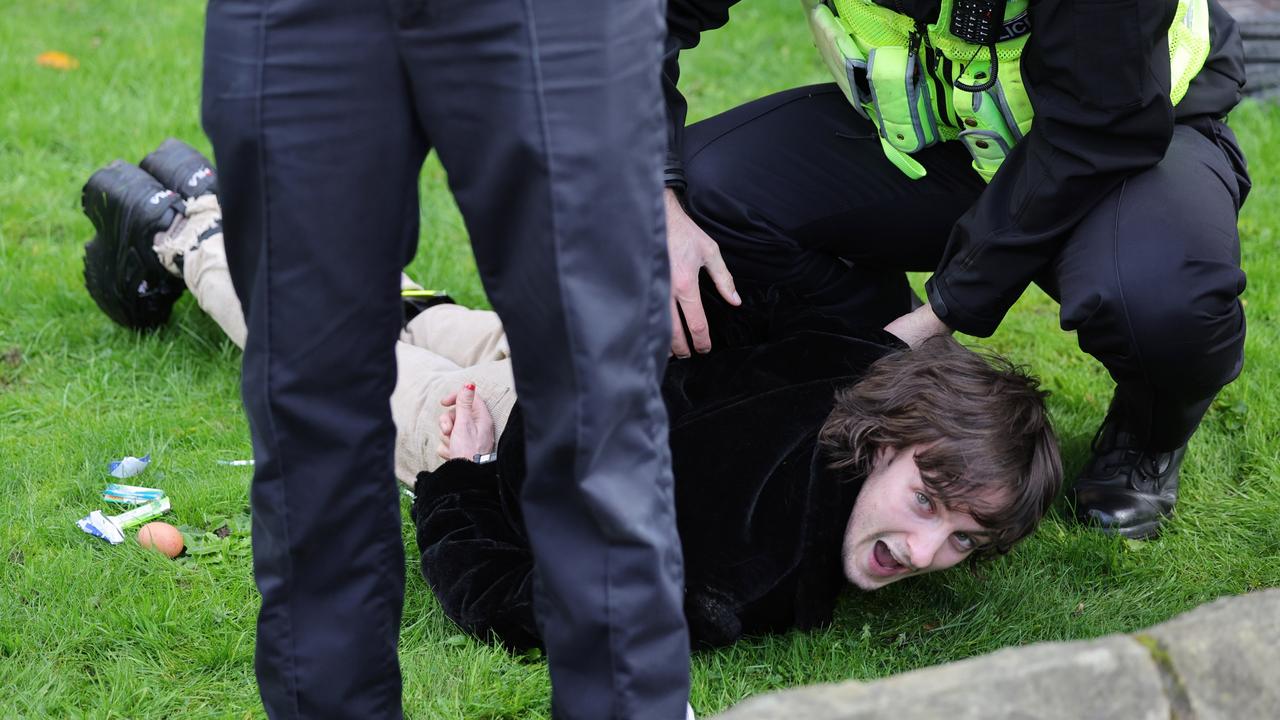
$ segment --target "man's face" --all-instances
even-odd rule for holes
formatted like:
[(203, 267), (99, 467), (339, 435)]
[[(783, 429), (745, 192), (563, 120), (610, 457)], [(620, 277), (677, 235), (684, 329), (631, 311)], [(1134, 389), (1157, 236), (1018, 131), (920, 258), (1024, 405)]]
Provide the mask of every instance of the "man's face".
[(966, 558), (987, 539), (989, 532), (969, 514), (949, 509), (931, 494), (922, 479), (914, 458), (919, 446), (900, 449), (885, 448), (878, 452), (872, 470), (861, 488), (845, 532), (842, 555), (845, 575), (851, 583), (864, 590), (874, 590), (906, 577), (950, 568)]

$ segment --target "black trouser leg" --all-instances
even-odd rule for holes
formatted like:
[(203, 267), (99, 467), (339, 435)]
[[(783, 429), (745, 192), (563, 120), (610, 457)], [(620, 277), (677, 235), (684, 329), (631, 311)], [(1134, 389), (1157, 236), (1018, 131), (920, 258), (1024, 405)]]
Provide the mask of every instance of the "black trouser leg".
[[(440, 154), (469, 230), (486, 290), (507, 331), (526, 428), (528, 466), (522, 505), (536, 565), (536, 611), (551, 667), (554, 713), (565, 718), (679, 718), (684, 712), (688, 689), (688, 640), (682, 610), (683, 571), (674, 518), (666, 419), (659, 388), (669, 334), (667, 271), (660, 189), (665, 132), (658, 69), (664, 25), (658, 0), (598, 2), (482, 0), (402, 18), (400, 35), (421, 118)], [(483, 22), (501, 16), (505, 25)]]
[(1246, 285), (1241, 267), (1237, 221), (1241, 182), (1221, 147), (1191, 126), (1178, 126), (1166, 156), (1157, 166), (1126, 181), (1084, 218), (1056, 258), (1046, 289), (1060, 298), (1062, 328), (1077, 331), (1081, 348), (1101, 360), (1117, 383), (1117, 411), (1123, 413), (1126, 428), (1145, 449), (1164, 452), (1186, 444), (1218, 390), (1237, 376), (1242, 366), (1245, 320), (1238, 297)]
[(241, 385), (257, 460), (252, 488), (254, 572), (262, 597), (255, 664), (263, 703), (271, 718), (399, 717), (401, 686), (396, 653), (403, 589), (404, 558), (392, 461), (394, 431), (387, 401), (395, 382), (394, 344), (399, 328), (398, 273), (417, 241), (416, 179), (426, 148), (414, 120), (386, 14), (359, 3), (287, 1), (251, 2), (225, 0), (208, 6), (203, 117), (219, 166), (228, 258), (248, 324)]
[(526, 516), (541, 584), (540, 617), (551, 666), (556, 714), (566, 717), (680, 717), (687, 697), (688, 642), (681, 609), (682, 566), (673, 517), (665, 413), (657, 388), (668, 330), (665, 251), (659, 190), (663, 135), (658, 70), (663, 17), (657, 0), (588, 4), (548, 0), (360, 4), (296, 1), (215, 3), (209, 10), (204, 118), (220, 164), (229, 259), (250, 324), (243, 384), (258, 461), (253, 491), (256, 580), (263, 595), (256, 662), (263, 701), (272, 717), (395, 717), (400, 713), (396, 648), (404, 561), (391, 463), (393, 433), (387, 399), (394, 383), (393, 342), (398, 328), (397, 273), (416, 245), (416, 179), (429, 137), (437, 146), (473, 239), (486, 287), (507, 328), (528, 425)]
[(787, 286), (824, 311), (845, 318), (851, 326), (882, 326), (912, 308), (903, 270), (932, 270), (941, 254), (951, 226), (984, 187), (963, 147), (953, 142), (932, 147), (915, 156), (928, 170), (927, 177), (913, 182), (885, 158), (872, 123), (857, 115), (834, 84), (797, 88), (754, 101), (687, 128), (683, 158), (688, 179), (686, 204), (692, 218), (719, 244), (730, 271), (743, 280)]

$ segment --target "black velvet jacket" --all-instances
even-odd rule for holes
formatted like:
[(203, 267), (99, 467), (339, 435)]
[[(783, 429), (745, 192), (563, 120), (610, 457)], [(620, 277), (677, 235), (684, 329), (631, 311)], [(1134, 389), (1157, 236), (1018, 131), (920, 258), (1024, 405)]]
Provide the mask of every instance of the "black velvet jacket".
[[(829, 622), (844, 581), (839, 557), (843, 534), (861, 479), (836, 477), (817, 445), (817, 434), (832, 407), (835, 389), (855, 382), (874, 360), (903, 346), (892, 335), (873, 329), (850, 336), (845, 328), (823, 318), (795, 313), (774, 293), (745, 298), (744, 308), (730, 312), (705, 293), (716, 350), (708, 355), (669, 362), (662, 389), (669, 412), (677, 524), (684, 553), (686, 580), (685, 612), (695, 646), (722, 646), (744, 635), (812, 627)], [(522, 421), (518, 406), (498, 443), (498, 460), (483, 466), (457, 459), (419, 477), (413, 511), (423, 574), (449, 618), (475, 637), (493, 636), (514, 650), (540, 645), (532, 610), (532, 558), (520, 513), (519, 494), (525, 475)]]

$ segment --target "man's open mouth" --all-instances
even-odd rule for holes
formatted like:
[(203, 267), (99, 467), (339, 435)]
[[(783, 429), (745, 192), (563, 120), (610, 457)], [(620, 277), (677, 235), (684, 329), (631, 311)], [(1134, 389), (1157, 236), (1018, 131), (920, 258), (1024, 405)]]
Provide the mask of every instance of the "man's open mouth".
[(888, 546), (882, 541), (876, 541), (872, 554), (871, 570), (872, 574), (883, 577), (896, 575), (904, 571), (906, 567), (895, 559)]

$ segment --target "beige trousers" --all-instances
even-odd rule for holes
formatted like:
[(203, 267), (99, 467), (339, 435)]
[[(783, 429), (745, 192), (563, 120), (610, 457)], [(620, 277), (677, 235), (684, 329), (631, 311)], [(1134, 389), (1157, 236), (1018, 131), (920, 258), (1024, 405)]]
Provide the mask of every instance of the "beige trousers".
[[(485, 401), (495, 422), (495, 439), (504, 431), (516, 398), (509, 349), (505, 334), (496, 313), (450, 305), (436, 305), (417, 315), (403, 331), (396, 345), (397, 383), (389, 402), (396, 429), (395, 476), (412, 490), (418, 472), (433, 470), (445, 461), (435, 452), (442, 438), (438, 419), (444, 410), (440, 401), (467, 383), (475, 383), (478, 398)], [(188, 203), (188, 222), (176, 227), (172, 237), (157, 237), (157, 250), (164, 261), (165, 253), (161, 246), (182, 248), (182, 276), (198, 304), (242, 350), (247, 334), (242, 308), (232, 286), (221, 232), (200, 241), (196, 239), (221, 215), (215, 196), (210, 195)], [(406, 276), (402, 276), (402, 288), (421, 288)]]
[(408, 324), (396, 346), (398, 377), (391, 401), (392, 414), (397, 430), (395, 461), (397, 477), (412, 489), (418, 472), (434, 469), (445, 461), (435, 451), (441, 440), (439, 418), (443, 410), (440, 401), (467, 383), (475, 383), (477, 398), (484, 400), (495, 422), (495, 438), (501, 437), (516, 399), (510, 354), (504, 331), (496, 313), (466, 308), (459, 305), (437, 305), (421, 313)]

